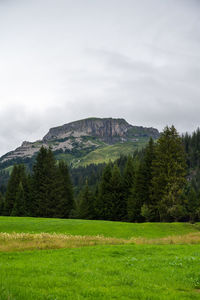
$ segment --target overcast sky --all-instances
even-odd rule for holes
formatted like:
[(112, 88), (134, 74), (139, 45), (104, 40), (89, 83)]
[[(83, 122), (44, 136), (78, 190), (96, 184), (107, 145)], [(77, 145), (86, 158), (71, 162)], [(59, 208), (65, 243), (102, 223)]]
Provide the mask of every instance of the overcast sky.
[(72, 121), (88, 117), (117, 117), (124, 118), (133, 125), (152, 126), (162, 130), (164, 126), (174, 124), (180, 132), (192, 131), (200, 125), (200, 0), (66, 0), (0, 0), (0, 116), (1, 120), (0, 133), (0, 155), (17, 147), (25, 140), (33, 141), (41, 138), (47, 133), (48, 129)]

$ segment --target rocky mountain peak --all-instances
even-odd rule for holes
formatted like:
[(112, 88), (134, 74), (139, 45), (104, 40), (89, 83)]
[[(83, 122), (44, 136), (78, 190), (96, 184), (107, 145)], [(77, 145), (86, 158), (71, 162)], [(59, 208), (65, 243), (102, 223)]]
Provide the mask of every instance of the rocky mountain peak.
[(50, 147), (55, 153), (60, 154), (67, 155), (71, 157), (75, 156), (75, 160), (81, 161), (76, 157), (81, 157), (93, 151), (98, 148), (105, 147), (115, 144), (122, 144), (126, 142), (130, 142), (134, 144), (148, 140), (150, 136), (155, 139), (159, 137), (159, 133), (157, 129), (130, 125), (125, 119), (105, 118), (89, 118), (69, 123), (56, 127), (50, 129), (43, 139), (32, 142), (24, 141), (20, 147), (6, 154), (0, 158), (0, 164), (9, 165), (6, 161), (17, 162), (22, 162), (35, 156), (42, 146), (47, 148)]
[(43, 141), (48, 142), (46, 141), (52, 140), (69, 137), (70, 136), (76, 137), (85, 136), (91, 136), (98, 137), (107, 142), (111, 142), (113, 137), (119, 137), (124, 135), (131, 126), (131, 125), (127, 123), (124, 119), (102, 118), (89, 118), (87, 119), (81, 120), (69, 123), (59, 127), (51, 128), (48, 133), (44, 136)]

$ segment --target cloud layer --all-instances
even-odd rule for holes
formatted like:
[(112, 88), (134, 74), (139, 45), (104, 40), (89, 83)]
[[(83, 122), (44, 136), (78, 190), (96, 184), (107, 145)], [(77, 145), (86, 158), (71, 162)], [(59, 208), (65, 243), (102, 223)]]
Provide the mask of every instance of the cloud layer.
[(33, 140), (41, 138), (47, 132), (49, 128), (75, 120), (91, 116), (108, 117), (123, 117), (132, 124), (157, 127), (160, 131), (167, 124), (174, 124), (180, 132), (191, 131), (200, 125), (199, 117), (200, 105), (200, 4), (199, 0), (143, 0), (139, 1), (133, 0), (95, 0), (74, 1), (66, 0), (32, 0), (6, 1), (0, 0), (0, 115), (1, 119), (0, 136), (0, 155), (20, 145), (23, 140)]

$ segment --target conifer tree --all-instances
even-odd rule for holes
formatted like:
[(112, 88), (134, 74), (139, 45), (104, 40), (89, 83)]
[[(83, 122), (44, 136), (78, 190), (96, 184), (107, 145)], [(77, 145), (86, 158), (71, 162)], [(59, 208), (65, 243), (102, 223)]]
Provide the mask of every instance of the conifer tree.
[[(29, 200), (26, 200), (26, 216), (37, 216), (36, 209), (36, 205), (37, 205), (34, 197), (35, 193), (33, 185), (33, 178), (31, 174), (28, 174), (27, 177), (26, 181), (25, 198)], [(26, 196), (27, 195), (29, 196)]]
[(27, 179), (24, 165), (14, 165), (10, 178), (8, 182), (5, 199), (4, 212), (5, 215), (11, 215), (16, 199), (16, 197), (18, 189), (20, 182), (22, 183), (24, 189), (26, 188), (27, 191), (25, 197), (25, 204), (28, 200), (28, 191), (26, 185), (27, 181), (25, 180)]
[(105, 168), (102, 175), (99, 186), (99, 191), (96, 204), (96, 211), (98, 218), (98, 219), (107, 220), (111, 220), (112, 216), (112, 185), (111, 181), (112, 173), (111, 163), (108, 163)]
[(84, 219), (94, 219), (94, 199), (93, 195), (90, 190), (88, 186), (88, 184), (86, 180), (86, 184), (82, 192), (81, 191), (80, 201), (79, 218)]
[(128, 199), (127, 210), (128, 221), (132, 222), (141, 221), (141, 214), (142, 200), (139, 196), (143, 187), (143, 170), (142, 163), (140, 163), (139, 169), (136, 171), (135, 180), (134, 186), (132, 188)]
[[(151, 194), (152, 169), (152, 164), (155, 154), (155, 148), (154, 143), (152, 138), (150, 138), (149, 142), (144, 151), (144, 155), (139, 164), (138, 170), (135, 175), (135, 182), (128, 199), (128, 217), (129, 221), (144, 221), (144, 216), (141, 212), (142, 206), (145, 205), (143, 211), (146, 217), (148, 215), (148, 220), (153, 220), (154, 216), (153, 215), (152, 204), (150, 200)], [(148, 214), (147, 213), (148, 210)]]
[(61, 196), (60, 191), (60, 187), (57, 183), (58, 173), (55, 159), (51, 150), (52, 149), (46, 149), (42, 146), (36, 158), (36, 162), (33, 168), (33, 189), (35, 206), (36, 210), (35, 215), (43, 217), (52, 217), (56, 216), (56, 205), (61, 202), (59, 201)]
[(135, 170), (133, 160), (134, 159), (130, 156), (129, 155), (124, 169), (123, 180), (123, 196), (125, 205), (124, 218), (124, 219), (128, 219), (127, 214), (128, 200), (131, 194), (131, 192), (135, 182)]
[(122, 180), (120, 172), (119, 167), (115, 164), (112, 171), (112, 174), (110, 182), (111, 184), (111, 194), (110, 192), (111, 205), (110, 210), (111, 208), (109, 220), (119, 220), (117, 221), (124, 219), (126, 212), (126, 201), (124, 197), (123, 196), (123, 187)]
[(72, 211), (74, 203), (73, 196), (73, 188), (67, 165), (62, 161), (60, 161), (58, 167), (58, 171), (57, 178), (54, 179), (57, 181), (57, 187), (59, 190), (58, 200), (56, 206), (56, 216), (59, 217), (63, 218), (67, 218), (70, 216), (70, 212)]
[(0, 215), (3, 216), (4, 214), (4, 209), (5, 201), (4, 197), (0, 191)]
[(166, 127), (160, 137), (156, 145), (155, 156), (152, 167), (153, 172), (152, 183), (152, 189), (151, 200), (153, 205), (155, 209), (155, 214), (159, 215), (160, 221), (167, 221), (174, 220), (176, 215), (179, 213), (183, 204), (182, 197), (184, 187), (186, 183), (186, 160), (181, 138), (179, 136), (174, 126), (170, 127)]
[(200, 208), (200, 200), (194, 188), (191, 185), (189, 192), (187, 196), (188, 203), (187, 207), (189, 215), (190, 221), (191, 222), (195, 222), (197, 220), (198, 214), (198, 208)]
[(20, 182), (16, 193), (16, 197), (15, 201), (11, 214), (13, 216), (25, 216), (27, 215), (26, 208), (26, 202), (24, 189), (22, 183), (23, 182)]

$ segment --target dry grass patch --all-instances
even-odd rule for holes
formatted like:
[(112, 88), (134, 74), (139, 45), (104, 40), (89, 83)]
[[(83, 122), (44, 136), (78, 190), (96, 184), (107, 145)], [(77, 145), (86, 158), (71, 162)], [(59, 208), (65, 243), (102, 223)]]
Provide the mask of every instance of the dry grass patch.
[(100, 236), (86, 236), (72, 235), (60, 234), (52, 233), (54, 234), (44, 233), (37, 234), (25, 233), (0, 233), (0, 251), (13, 251), (36, 250), (49, 249), (70, 248), (74, 248), (86, 246), (103, 245), (111, 245), (134, 244), (139, 244), (143, 245), (147, 244), (158, 245), (181, 244), (179, 245), (188, 244), (200, 244), (200, 232), (192, 233), (180, 236), (171, 236), (163, 238), (150, 239), (146, 238), (137, 238), (125, 239), (115, 238)]
[(71, 235), (59, 234), (53, 233), (55, 234), (42, 233), (38, 234), (20, 233), (0, 233), (0, 251), (13, 251), (36, 250), (49, 249), (70, 248), (74, 248), (86, 246), (103, 245), (109, 244), (112, 245), (131, 243), (129, 240), (114, 238), (110, 238), (102, 236), (75, 236)]
[(172, 236), (161, 238), (152, 239), (142, 238), (132, 238), (131, 241), (136, 244), (147, 244), (162, 245), (177, 244), (175, 245), (181, 244), (179, 245), (188, 244), (200, 244), (200, 232), (195, 232), (197, 233), (191, 233), (184, 235), (176, 236)]

